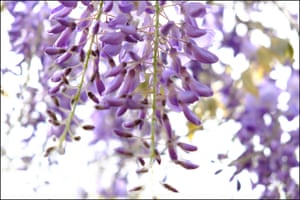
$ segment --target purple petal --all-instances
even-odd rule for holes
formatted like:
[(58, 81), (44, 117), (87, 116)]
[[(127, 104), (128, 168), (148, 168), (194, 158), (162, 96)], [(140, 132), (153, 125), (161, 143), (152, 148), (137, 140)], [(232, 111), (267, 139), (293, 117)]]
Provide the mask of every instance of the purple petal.
[(97, 91), (98, 91), (99, 95), (102, 95), (102, 93), (105, 89), (105, 85), (104, 84), (100, 78), (100, 76), (98, 72), (96, 72), (95, 82)]
[(122, 32), (108, 32), (106, 33), (102, 36), (100, 38), (101, 41), (107, 44), (117, 45), (121, 44), (124, 39), (125, 36), (124, 35)]
[(121, 85), (124, 79), (124, 76), (126, 72), (126, 70), (123, 71), (125, 72), (123, 72), (116, 77), (114, 79), (108, 86), (106, 92), (105, 90), (105, 94), (108, 94), (113, 92), (117, 90)]
[(117, 25), (116, 28), (119, 28), (121, 31), (122, 32), (126, 34), (136, 34), (136, 30), (137, 31), (135, 26), (131, 25)]
[(97, 21), (94, 25), (92, 29), (92, 34), (94, 34), (94, 35), (98, 33), (100, 25), (100, 21)]
[(114, 131), (116, 134), (117, 135), (120, 137), (129, 138), (134, 136), (130, 133), (119, 129), (114, 129)]
[(197, 28), (198, 27), (194, 27), (187, 23), (185, 25), (185, 30), (187, 35), (191, 37), (200, 37), (206, 34), (207, 32), (206, 30)]
[(67, 51), (68, 52), (66, 52), (57, 58), (55, 61), (57, 64), (61, 64), (68, 60), (72, 55), (72, 53), (71, 53)]
[(121, 72), (123, 68), (122, 66), (117, 66), (115, 67), (114, 67), (110, 69), (103, 74), (103, 78), (104, 76), (105, 78), (115, 76)]
[(107, 104), (112, 107), (117, 107), (121, 106), (125, 104), (125, 100), (126, 99), (122, 98), (108, 97), (104, 99), (104, 103)]
[(118, 55), (121, 50), (122, 46), (121, 44), (116, 45), (106, 44), (105, 44), (101, 52), (101, 56), (104, 57), (112, 57)]
[(60, 33), (67, 28), (59, 23), (58, 23), (52, 27), (48, 32), (51, 33), (56, 34)]
[(191, 49), (193, 54), (197, 61), (198, 60), (200, 62), (210, 64), (214, 63), (218, 61), (218, 57), (205, 49), (197, 46), (198, 45), (192, 44), (192, 49)]
[(59, 82), (62, 78), (64, 75), (64, 71), (58, 71), (60, 72), (56, 72), (51, 78), (51, 81), (54, 82)]
[(176, 164), (178, 164), (187, 169), (195, 169), (199, 167), (199, 165), (194, 164), (188, 161), (175, 161)]
[(163, 124), (166, 130), (168, 139), (171, 140), (172, 140), (173, 136), (171, 125), (168, 117), (167, 114), (163, 114)]
[(162, 26), (160, 30), (161, 34), (164, 34), (162, 35), (167, 36), (169, 32), (174, 25), (174, 22), (173, 21), (169, 21), (169, 22)]
[(104, 1), (104, 6), (103, 10), (104, 12), (108, 12), (112, 10), (113, 6), (113, 3), (115, 2), (111, 1)]
[(206, 14), (206, 10), (205, 6), (201, 3), (195, 2), (191, 2), (193, 3), (185, 3), (183, 6), (184, 13), (191, 16), (192, 17), (202, 17)]
[(69, 42), (71, 38), (72, 29), (68, 27), (68, 28), (65, 29), (60, 35), (57, 39), (54, 44), (54, 46), (61, 47), (68, 46)]
[(194, 102), (198, 100), (198, 97), (196, 93), (192, 91), (179, 91), (177, 94), (177, 96), (178, 100), (184, 103), (188, 103), (189, 104)]
[(189, 151), (197, 151), (198, 147), (197, 149), (197, 146), (191, 145), (186, 143), (180, 142), (179, 142), (176, 144), (184, 150)]
[(201, 123), (197, 116), (197, 115), (194, 114), (185, 104), (181, 104), (181, 107), (183, 111), (186, 118), (192, 123), (196, 125), (200, 125)]
[(168, 146), (169, 157), (170, 155), (171, 160), (175, 160), (174, 161), (178, 160), (178, 156), (175, 148), (174, 145), (170, 144)]
[(121, 11), (125, 13), (129, 13), (133, 8), (134, 4), (133, 6), (133, 2), (129, 1), (122, 1), (120, 2), (119, 2), (118, 6)]
[(49, 54), (47, 55), (52, 55), (61, 54), (65, 52), (66, 52), (66, 50), (62, 48), (52, 47), (49, 47), (45, 48), (45, 53)]
[(63, 6), (68, 7), (75, 8), (77, 5), (77, 1), (59, 1)]
[(53, 18), (60, 17), (64, 17), (68, 15), (72, 10), (72, 8), (68, 7), (63, 7), (65, 6), (61, 5), (57, 7), (52, 10), (50, 16), (49, 15), (49, 20), (52, 20)]
[(117, 25), (126, 25), (126, 23), (127, 23), (129, 19), (127, 15), (126, 14), (122, 14), (122, 13), (120, 14), (115, 18), (112, 20), (108, 22), (108, 26), (111, 28), (116, 28)]
[(210, 87), (199, 82), (194, 79), (188, 79), (188, 85), (190, 89), (198, 94), (199, 96), (204, 97), (209, 97), (213, 95), (213, 91), (212, 90)]

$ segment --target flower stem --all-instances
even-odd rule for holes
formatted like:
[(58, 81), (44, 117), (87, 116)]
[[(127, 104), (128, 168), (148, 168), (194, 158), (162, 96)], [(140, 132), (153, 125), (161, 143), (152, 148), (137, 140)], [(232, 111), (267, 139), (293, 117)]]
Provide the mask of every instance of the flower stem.
[[(76, 107), (78, 103), (83, 85), (84, 81), (84, 79), (88, 66), (89, 60), (91, 55), (91, 51), (95, 38), (95, 36), (97, 35), (93, 34), (91, 39), (87, 53), (85, 59), (83, 67), (83, 71), (80, 82), (78, 88), (77, 92), (76, 92), (70, 113), (66, 122), (66, 124), (63, 132), (59, 140), (58, 149), (60, 150), (64, 141), (65, 141), (67, 134), (70, 128), (73, 117), (75, 113)], [(99, 9), (96, 18), (96, 20), (99, 20), (101, 16), (102, 12), (103, 2), (102, 0), (99, 5)]]
[(156, 0), (155, 9), (156, 7), (155, 18), (155, 27), (154, 46), (153, 65), (153, 84), (152, 103), (152, 110), (151, 129), (151, 152), (150, 159), (151, 157), (151, 162), (152, 164), (155, 158), (155, 139), (156, 119), (156, 100), (157, 78), (158, 58), (158, 54), (159, 34), (159, 22), (160, 8), (158, 0)]

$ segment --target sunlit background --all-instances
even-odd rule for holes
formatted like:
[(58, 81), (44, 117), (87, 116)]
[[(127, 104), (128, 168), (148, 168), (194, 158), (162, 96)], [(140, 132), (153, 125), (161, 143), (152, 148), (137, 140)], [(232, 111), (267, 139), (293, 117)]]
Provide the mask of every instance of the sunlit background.
[[(51, 125), (39, 124), (38, 128), (39, 134), (28, 144), (21, 141), (31, 136), (34, 127), (23, 128), (17, 125), (23, 104), (21, 100), (16, 98), (22, 90), (23, 85), (39, 88), (37, 73), (37, 69), (42, 69), (37, 59), (32, 60), (30, 71), (23, 71), (22, 75), (17, 76), (8, 73), (1, 77), (1, 198), (79, 198), (82, 193), (87, 193), (89, 198), (96, 197), (97, 185), (108, 186), (111, 178), (117, 170), (114, 166), (114, 160), (100, 165), (108, 170), (99, 180), (99, 164), (91, 162), (96, 158), (95, 152), (105, 150), (105, 145), (100, 142), (94, 146), (88, 146), (88, 142), (92, 139), (92, 134), (82, 131), (80, 142), (67, 144), (66, 155), (55, 155), (55, 158), (44, 158), (45, 147), (51, 145), (51, 141), (46, 142), (47, 130)], [(217, 163), (217, 154), (226, 152), (233, 159), (238, 157), (245, 149), (238, 141), (232, 142), (233, 135), (239, 130), (240, 125), (232, 120), (225, 123), (219, 123), (223, 116), (223, 111), (219, 109), (215, 118), (204, 120), (203, 130), (199, 130), (194, 133), (191, 143), (198, 146), (198, 152), (189, 154), (185, 157), (200, 165), (198, 169), (189, 171), (168, 162), (162, 162), (162, 165), (154, 167), (153, 171), (139, 179), (134, 175), (136, 171), (128, 174), (129, 180), (128, 189), (143, 184), (147, 185), (140, 198), (156, 196), (160, 198), (224, 198), (236, 199), (247, 198), (258, 198), (263, 191), (263, 187), (257, 187), (253, 191), (249, 177), (257, 179), (256, 175), (243, 172), (238, 176), (242, 188), (237, 192), (237, 183), (235, 179), (229, 183), (230, 178), (236, 168), (227, 168), (221, 173), (217, 175), (213, 174), (218, 170), (224, 168), (227, 163)], [(236, 26), (237, 34), (242, 35), (248, 31), (246, 26), (233, 20), (235, 14), (245, 20), (259, 21), (263, 26), (276, 30), (279, 38), (288, 39), (294, 51), (294, 68), (299, 70), (299, 36), (296, 30), (291, 28), (290, 21), (282, 10), (270, 3), (263, 4), (263, 12), (253, 12), (246, 14), (241, 3), (234, 6), (232, 2), (225, 2), (215, 2), (213, 6), (225, 5), (223, 23), (226, 31), (230, 32)], [(233, 50), (227, 47), (219, 48), (218, 46), (223, 37), (222, 33), (216, 30), (213, 38), (211, 50), (219, 57), (222, 62), (231, 66), (233, 80), (239, 79), (242, 73), (248, 69), (250, 61), (242, 54), (234, 55)], [(19, 56), (10, 51), (10, 46), (7, 31), (13, 21), (12, 17), (4, 9), (1, 13), (1, 67), (8, 67), (13, 68), (20, 61)], [(270, 48), (272, 39), (259, 28), (251, 32), (250, 38), (253, 45), (262, 46)], [(182, 114), (172, 113), (169, 118), (178, 135), (184, 136), (189, 131), (185, 123), (186, 119)], [(290, 68), (283, 68), (277, 63), (276, 70), (271, 73), (272, 77), (277, 79), (276, 85), (282, 89), (286, 89), (286, 81), (291, 73)], [(277, 3), (280, 7), (292, 14), (297, 15), (299, 21), (299, 2), (293, 1), (287, 2), (281, 1)], [(166, 180), (181, 192), (177, 194), (168, 191), (157, 184), (165, 178), (166, 171), (168, 175)], [(299, 117), (290, 122), (283, 121), (284, 130), (299, 128)], [(92, 108), (79, 108), (82, 118), (88, 118)], [(289, 97), (283, 94), (279, 99), (279, 106), (285, 107)], [(217, 73), (224, 73), (224, 67), (217, 63), (212, 66)], [(298, 184), (299, 167), (291, 171)], [(44, 102), (36, 104), (37, 109), (45, 110), (46, 106)], [(11, 118), (12, 124), (7, 124), (6, 119), (8, 114)], [(129, 163), (127, 167), (135, 168)], [(29, 95), (24, 91), (23, 96)], [(51, 159), (55, 162), (50, 165)], [(16, 74), (20, 73), (16, 68)], [(299, 152), (297, 158), (299, 162)]]

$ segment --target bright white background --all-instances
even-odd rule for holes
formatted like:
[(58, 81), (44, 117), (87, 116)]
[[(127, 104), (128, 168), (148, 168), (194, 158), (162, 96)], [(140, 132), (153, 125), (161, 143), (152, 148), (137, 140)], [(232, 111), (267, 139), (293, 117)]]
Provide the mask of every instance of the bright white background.
[[(79, 143), (69, 144), (67, 154), (57, 157), (59, 165), (48, 166), (48, 160), (43, 157), (43, 147), (46, 134), (40, 134), (29, 147), (25, 145), (20, 140), (29, 136), (32, 130), (18, 127), (14, 127), (10, 135), (5, 134), (8, 128), (4, 121), (6, 113), (12, 114), (13, 119), (17, 120), (19, 109), (24, 105), (14, 97), (26, 77), (22, 76), (12, 76), (8, 74), (1, 77), (1, 87), (7, 92), (7, 96), (1, 96), (1, 153), (5, 148), (6, 154), (13, 160), (9, 161), (6, 157), (1, 156), (1, 198), (76, 198), (82, 186), (89, 194), (95, 194), (97, 184), (99, 183), (96, 165), (87, 165), (86, 163), (93, 158), (93, 151), (97, 148), (103, 148), (100, 143), (97, 147), (87, 147), (87, 143), (91, 139), (89, 136), (83, 137)], [(240, 155), (244, 150), (243, 146), (238, 143), (232, 144), (231, 139), (235, 132), (239, 129), (239, 125), (231, 121), (220, 126), (217, 124), (217, 120), (209, 120), (204, 125), (204, 130), (196, 133), (192, 143), (198, 146), (198, 152), (189, 154), (186, 158), (191, 160), (200, 165), (198, 169), (188, 171), (170, 163), (162, 162), (161, 166), (154, 169), (154, 177), (145, 176), (140, 180), (130, 176), (131, 182), (128, 189), (145, 183), (147, 186), (143, 193), (144, 198), (155, 196), (162, 198), (224, 198), (236, 199), (247, 198), (258, 198), (263, 189), (261, 186), (252, 191), (249, 176), (255, 180), (255, 176), (244, 172), (239, 175), (239, 179), (242, 185), (241, 190), (237, 193), (235, 180), (229, 183), (230, 178), (235, 169), (229, 169), (217, 175), (213, 173), (221, 168), (221, 164), (210, 162), (216, 159), (216, 154), (230, 152), (229, 156), (234, 158)], [(264, 13), (256, 14), (263, 20), (266, 25), (273, 27), (279, 31), (283, 38), (290, 38), (294, 48), (294, 54), (299, 56), (298, 34), (286, 28), (287, 20), (275, 8), (266, 8)], [(1, 67), (14, 67), (19, 57), (9, 51), (10, 47), (7, 32), (13, 19), (5, 13), (1, 13)], [(183, 115), (174, 115), (170, 119), (176, 132), (184, 135), (187, 131)], [(179, 190), (179, 195), (167, 191), (158, 184), (150, 184), (160, 182), (164, 177), (166, 170), (168, 174), (167, 182)], [(36, 156), (29, 170), (17, 170), (23, 166), (19, 156), (31, 156), (34, 152)], [(284, 5), (293, 13), (298, 12), (299, 2), (289, 2)], [(36, 87), (34, 69), (30, 74), (31, 81), (29, 85)], [(106, 166), (113, 169), (100, 181), (107, 182), (114, 171), (112, 166)], [(230, 3), (226, 1), (228, 17), (227, 22), (230, 30)], [(223, 51), (220, 57), (235, 58), (229, 52)], [(237, 63), (232, 65), (238, 75), (242, 70), (234, 66), (246, 64), (244, 63)], [(288, 71), (280, 71), (281, 76), (285, 79), (290, 75)], [(295, 120), (292, 124), (285, 124), (288, 128), (300, 126)], [(263, 35), (255, 35), (257, 41), (267, 40)], [(46, 126), (39, 126), (39, 130), (44, 132), (50, 127)], [(295, 177), (299, 177), (299, 168), (292, 172)], [(39, 103), (40, 108), (44, 110), (45, 104)], [(39, 63), (34, 60), (32, 64), (38, 67)], [(295, 62), (299, 64), (299, 58), (297, 57)], [(49, 181), (49, 186), (44, 182)]]

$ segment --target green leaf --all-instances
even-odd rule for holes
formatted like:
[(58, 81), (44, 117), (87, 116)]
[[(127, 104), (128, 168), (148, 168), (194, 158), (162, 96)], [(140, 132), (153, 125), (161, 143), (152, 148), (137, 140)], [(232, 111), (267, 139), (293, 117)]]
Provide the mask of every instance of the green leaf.
[(243, 88), (247, 91), (255, 96), (259, 97), (259, 93), (257, 88), (253, 80), (253, 74), (254, 76), (252, 68), (249, 68), (249, 69), (243, 72), (241, 78), (243, 84)]

